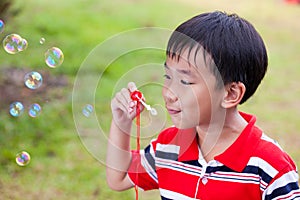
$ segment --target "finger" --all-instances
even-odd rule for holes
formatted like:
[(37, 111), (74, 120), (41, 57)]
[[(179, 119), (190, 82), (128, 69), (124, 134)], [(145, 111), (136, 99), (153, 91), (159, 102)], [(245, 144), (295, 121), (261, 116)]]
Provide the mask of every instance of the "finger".
[(128, 84), (128, 88), (130, 92), (130, 93), (136, 91), (137, 89), (137, 88), (134, 82), (129, 82)]
[(116, 98), (120, 103), (121, 104), (122, 104), (125, 109), (126, 107), (127, 112), (132, 113), (135, 108), (137, 104), (137, 102), (132, 100), (130, 96), (129, 90), (124, 88), (118, 93), (117, 92)]
[(130, 108), (134, 108), (137, 104), (137, 102), (135, 101), (130, 101), (129, 106)]
[(118, 103), (122, 104), (124, 108), (128, 108), (129, 107), (128, 102), (128, 101), (124, 96), (121, 91), (119, 92), (115, 95), (115, 98)]
[(124, 88), (122, 89), (120, 90), (122, 91), (120, 91), (123, 96), (124, 100), (125, 98), (126, 101), (128, 105), (131, 101), (130, 92), (128, 89)]
[(123, 112), (128, 112), (127, 108), (123, 105), (124, 104), (119, 101), (117, 100), (119, 99), (115, 98), (112, 100), (111, 106), (113, 110), (121, 110)]

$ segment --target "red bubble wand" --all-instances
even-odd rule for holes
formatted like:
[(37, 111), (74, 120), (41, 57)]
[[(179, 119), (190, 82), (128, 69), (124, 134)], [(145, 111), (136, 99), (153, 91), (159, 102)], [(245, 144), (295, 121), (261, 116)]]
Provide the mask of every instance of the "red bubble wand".
[[(140, 114), (141, 110), (140, 105), (141, 104), (137, 103), (142, 101), (142, 96), (143, 96), (141, 92), (137, 90), (131, 93), (131, 99), (137, 102), (136, 111), (136, 121), (137, 131), (136, 136), (137, 134), (136, 140), (137, 152), (139, 155), (140, 151)], [(138, 200), (138, 188), (137, 184), (135, 184), (135, 188), (136, 200)]]
[[(136, 132), (137, 137), (136, 141), (137, 145), (137, 149), (138, 155), (140, 152), (140, 122), (141, 104), (142, 104), (152, 115), (157, 115), (157, 111), (149, 105), (145, 103), (145, 102), (143, 99), (143, 94), (139, 91), (137, 90), (131, 93), (131, 99), (137, 102), (138, 102), (136, 108), (136, 118), (137, 134)], [(138, 188), (137, 184), (135, 184), (135, 188), (136, 200), (138, 200)]]

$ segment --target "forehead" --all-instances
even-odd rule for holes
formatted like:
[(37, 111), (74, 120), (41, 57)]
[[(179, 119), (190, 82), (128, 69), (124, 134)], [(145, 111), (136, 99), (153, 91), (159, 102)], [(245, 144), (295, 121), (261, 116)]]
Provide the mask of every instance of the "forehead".
[(206, 71), (209, 67), (207, 66), (210, 62), (210, 55), (203, 50), (203, 48), (194, 48), (192, 49), (186, 49), (179, 54), (177, 54), (174, 56), (167, 56), (165, 65), (167, 69), (175, 69), (184, 72), (189, 72), (187, 71), (194, 72), (202, 72)]

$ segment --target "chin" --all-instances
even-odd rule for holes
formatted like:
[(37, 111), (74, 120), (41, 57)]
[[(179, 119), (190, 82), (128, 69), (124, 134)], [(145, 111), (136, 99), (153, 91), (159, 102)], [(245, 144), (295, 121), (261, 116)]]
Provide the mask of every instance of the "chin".
[(173, 122), (173, 124), (176, 128), (181, 129), (188, 129), (195, 128), (197, 125), (189, 123), (180, 123), (176, 122), (178, 123)]

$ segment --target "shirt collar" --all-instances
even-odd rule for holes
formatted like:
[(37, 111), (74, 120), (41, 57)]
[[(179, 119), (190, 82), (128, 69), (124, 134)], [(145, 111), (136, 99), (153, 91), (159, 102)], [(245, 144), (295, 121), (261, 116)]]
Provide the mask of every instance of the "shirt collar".
[[(221, 154), (214, 157), (214, 159), (220, 162), (231, 169), (238, 172), (242, 172), (246, 166), (251, 157), (252, 153), (255, 149), (262, 135), (262, 131), (255, 126), (256, 118), (254, 115), (247, 114), (242, 112), (240, 112), (241, 115), (248, 123), (240, 135), (232, 145)], [(178, 161), (183, 161), (198, 160), (199, 155), (197, 138), (194, 132), (187, 131), (177, 130), (179, 134), (176, 134), (177, 141), (180, 145), (180, 151)]]
[(238, 172), (242, 172), (243, 170), (246, 166), (258, 144), (259, 140), (260, 139), (262, 135), (262, 131), (258, 128), (255, 126), (256, 118), (254, 115), (247, 114), (242, 112), (240, 112), (241, 116), (249, 123), (247, 125), (233, 144), (221, 154), (215, 157), (214, 159), (220, 162), (226, 166)]

